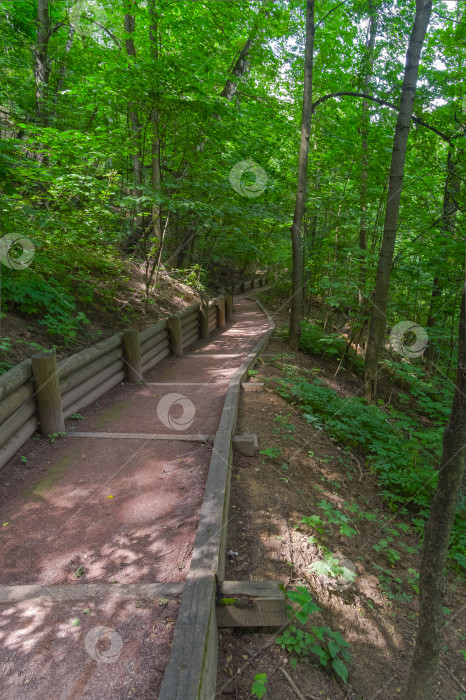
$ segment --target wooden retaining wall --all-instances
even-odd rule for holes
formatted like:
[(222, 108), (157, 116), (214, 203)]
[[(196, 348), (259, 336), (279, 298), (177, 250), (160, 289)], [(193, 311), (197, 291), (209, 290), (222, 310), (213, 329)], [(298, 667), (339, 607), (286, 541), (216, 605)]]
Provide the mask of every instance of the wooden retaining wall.
[[(225, 324), (225, 310), (231, 313), (231, 300), (221, 296), (204, 304), (195, 303), (166, 320), (160, 321), (141, 332), (130, 330), (119, 333), (61, 361), (57, 364), (53, 353), (40, 353), (24, 361), (0, 376), (0, 469), (6, 464), (39, 427), (44, 435), (63, 431), (65, 418), (93, 402), (123, 381), (143, 381), (143, 374), (170, 354), (181, 356), (184, 350), (201, 337), (208, 338), (210, 333)], [(234, 293), (239, 293), (246, 284), (248, 289), (266, 284), (266, 275), (236, 286)]]

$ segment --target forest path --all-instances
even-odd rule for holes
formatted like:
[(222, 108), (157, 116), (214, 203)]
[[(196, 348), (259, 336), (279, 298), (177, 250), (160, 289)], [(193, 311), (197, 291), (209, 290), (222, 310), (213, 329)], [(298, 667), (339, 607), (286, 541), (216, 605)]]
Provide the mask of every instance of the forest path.
[(2, 647), (0, 662), (0, 692), (3, 697), (76, 697), (97, 698), (156, 697), (167, 661), (184, 580), (187, 576), (216, 432), (230, 380), (269, 326), (266, 316), (251, 299), (236, 296), (233, 317), (223, 330), (217, 330), (209, 340), (198, 340), (182, 358), (168, 358), (148, 372), (142, 385), (121, 384), (85, 410), (82, 418), (67, 420), (67, 435), (52, 443), (42, 438), (29, 440), (22, 451), (27, 461), (18, 466), (18, 455), (2, 469), (3, 493), (0, 553), (3, 564), (0, 576), (0, 636)]

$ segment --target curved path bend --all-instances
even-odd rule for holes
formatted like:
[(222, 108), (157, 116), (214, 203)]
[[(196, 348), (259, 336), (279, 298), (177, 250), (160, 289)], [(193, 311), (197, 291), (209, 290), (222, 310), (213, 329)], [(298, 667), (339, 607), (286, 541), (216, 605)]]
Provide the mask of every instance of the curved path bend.
[(167, 358), (145, 375), (143, 384), (121, 384), (67, 423), (67, 436), (50, 443), (42, 438), (32, 438), (0, 473), (0, 545), (0, 696), (4, 698), (157, 698), (167, 661), (184, 581), (188, 573), (214, 442), (230, 380), (270, 326), (266, 317), (253, 300), (236, 296), (233, 318), (224, 329), (215, 331), (208, 341), (198, 340), (182, 358)]

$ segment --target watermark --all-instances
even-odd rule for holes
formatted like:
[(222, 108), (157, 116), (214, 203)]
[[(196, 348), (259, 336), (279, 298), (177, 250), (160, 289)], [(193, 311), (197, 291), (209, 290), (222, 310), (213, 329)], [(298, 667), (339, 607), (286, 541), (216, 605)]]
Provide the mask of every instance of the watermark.
[[(420, 357), (423, 353), (428, 343), (428, 335), (426, 330), (414, 322), (406, 320), (395, 325), (392, 329), (390, 335), (390, 343), (392, 348), (399, 354), (406, 358), (411, 359)], [(408, 333), (412, 333), (415, 337), (414, 342), (408, 346), (403, 342), (403, 338)]]
[(76, 32), (82, 36), (90, 35), (98, 29), (105, 25), (107, 21), (107, 15), (105, 10), (100, 3), (95, 0), (79, 0), (70, 6), (69, 19), (70, 25)]
[[(229, 178), (230, 182), (234, 190), (239, 194), (246, 197), (251, 198), (260, 196), (264, 190), (268, 178), (265, 170), (260, 165), (249, 159), (248, 160), (237, 162), (230, 171)], [(253, 182), (243, 179), (245, 174), (251, 174), (255, 176), (255, 181)]]
[[(175, 393), (169, 393), (160, 399), (157, 408), (157, 415), (160, 421), (168, 428), (176, 430), (183, 430), (189, 428), (194, 419), (195, 413), (195, 407), (191, 400), (181, 394)], [(181, 415), (177, 415), (181, 408), (182, 410)]]
[(120, 635), (114, 629), (103, 626), (96, 626), (87, 633), (85, 638), (84, 645), (87, 652), (91, 658), (102, 663), (114, 663), (118, 658), (121, 652), (123, 645), (123, 641)]
[(354, 564), (350, 559), (343, 557), (335, 556), (328, 551), (323, 559), (315, 562), (310, 566), (310, 570), (317, 574), (327, 588), (339, 592), (345, 591), (351, 587), (357, 577), (356, 568)]
[(35, 246), (29, 238), (19, 234), (7, 234), (0, 238), (0, 263), (11, 269), (20, 270), (28, 268), (32, 262), (35, 254)]

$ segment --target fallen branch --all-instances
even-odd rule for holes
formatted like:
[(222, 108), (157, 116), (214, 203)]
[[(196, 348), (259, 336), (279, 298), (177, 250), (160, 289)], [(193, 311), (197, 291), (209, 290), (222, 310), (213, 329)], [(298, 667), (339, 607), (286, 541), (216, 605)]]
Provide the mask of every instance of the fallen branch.
[(306, 700), (305, 698), (299, 690), (294, 682), (289, 675), (282, 666), (280, 670), (294, 691), (299, 700)]

